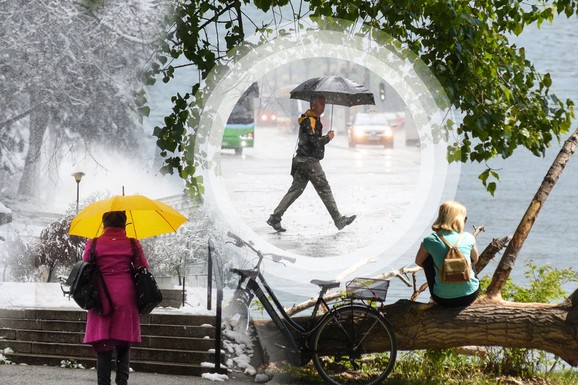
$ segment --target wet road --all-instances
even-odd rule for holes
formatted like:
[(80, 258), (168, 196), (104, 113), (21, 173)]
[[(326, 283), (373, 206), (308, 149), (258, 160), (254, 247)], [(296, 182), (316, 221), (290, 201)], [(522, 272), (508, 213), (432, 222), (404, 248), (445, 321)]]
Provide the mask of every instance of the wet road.
[(380, 241), (383, 236), (393, 229), (399, 219), (410, 206), (415, 193), (420, 166), (420, 150), (416, 147), (406, 147), (404, 131), (397, 131), (393, 149), (386, 149), (381, 146), (366, 146), (348, 147), (346, 134), (340, 133), (327, 145), (325, 158), (322, 164), (340, 210), (345, 215), (357, 214), (357, 220), (340, 232), (334, 227), (332, 220), (312, 186), (308, 186), (304, 193), (287, 211), (281, 222), (288, 232), (277, 234), (264, 222), (290, 186), (292, 179), (289, 173), (291, 159), (296, 143), (296, 137), (274, 128), (257, 128), (254, 148), (245, 150), (243, 156), (236, 156), (233, 152), (223, 151), (221, 155), (221, 169), (228, 195), (241, 220), (263, 240), (283, 250), (300, 255), (315, 257), (328, 257), (350, 253), (360, 248)]

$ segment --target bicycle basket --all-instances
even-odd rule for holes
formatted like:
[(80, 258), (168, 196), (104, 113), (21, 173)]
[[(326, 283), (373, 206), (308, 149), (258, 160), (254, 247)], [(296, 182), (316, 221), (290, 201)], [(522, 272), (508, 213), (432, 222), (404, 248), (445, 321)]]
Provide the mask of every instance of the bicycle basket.
[(388, 280), (368, 278), (361, 278), (357, 277), (350, 281), (346, 285), (346, 293), (349, 298), (369, 300), (383, 302), (385, 301), (390, 281)]

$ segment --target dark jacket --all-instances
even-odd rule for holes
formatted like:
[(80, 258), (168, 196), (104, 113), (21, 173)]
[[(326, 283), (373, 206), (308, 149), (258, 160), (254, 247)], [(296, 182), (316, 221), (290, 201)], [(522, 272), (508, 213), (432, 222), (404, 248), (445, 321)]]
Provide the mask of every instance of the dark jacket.
[(324, 147), (331, 139), (326, 135), (322, 135), (322, 129), (323, 127), (319, 117), (316, 116), (309, 110), (302, 115), (298, 120), (300, 126), (298, 147), (296, 151), (297, 155), (313, 157), (320, 160), (324, 158)]

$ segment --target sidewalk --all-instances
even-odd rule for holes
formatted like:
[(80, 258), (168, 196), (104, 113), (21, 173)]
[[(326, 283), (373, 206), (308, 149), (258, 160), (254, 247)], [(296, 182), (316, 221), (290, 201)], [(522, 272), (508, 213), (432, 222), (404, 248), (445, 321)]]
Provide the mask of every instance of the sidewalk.
[[(92, 385), (96, 384), (96, 374), (95, 370), (87, 369), (71, 369), (56, 367), (25, 365), (6, 365), (0, 364), (0, 385), (7, 385)], [(228, 373), (229, 379), (222, 382), (218, 381), (211, 381), (200, 377), (192, 376), (186, 376), (168, 375), (138, 372), (130, 372), (129, 384), (138, 385), (212, 385), (216, 384), (233, 385), (246, 385), (254, 382), (254, 378), (240, 373)], [(114, 385), (114, 370), (110, 379)]]

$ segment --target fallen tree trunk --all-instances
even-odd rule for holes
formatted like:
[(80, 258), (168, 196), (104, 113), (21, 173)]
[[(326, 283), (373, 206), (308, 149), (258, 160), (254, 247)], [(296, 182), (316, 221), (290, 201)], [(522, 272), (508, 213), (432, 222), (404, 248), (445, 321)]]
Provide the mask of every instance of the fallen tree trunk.
[[(578, 289), (570, 297), (560, 304), (514, 303), (502, 301), (473, 304), (465, 308), (453, 309), (433, 304), (425, 304), (405, 300), (401, 300), (391, 305), (385, 306), (385, 315), (394, 328), (397, 339), (398, 350), (437, 349), (466, 346), (497, 346), (513, 348), (525, 348), (542, 350), (558, 356), (574, 367), (578, 366)], [(287, 343), (273, 322), (268, 320), (254, 321), (262, 344), (271, 361), (284, 361), (298, 362), (295, 356), (283, 348)], [(376, 337), (374, 349), (379, 350), (380, 341)], [(299, 317), (298, 322), (305, 324), (307, 317)]]
[(513, 303), (504, 301), (486, 303), (480, 302), (461, 309), (454, 309), (433, 305), (428, 305), (402, 300), (386, 307), (386, 316), (395, 327), (399, 350), (428, 349), (437, 349), (472, 345), (538, 349), (555, 354), (574, 367), (578, 366), (578, 289), (567, 299), (559, 305), (545, 304)]

